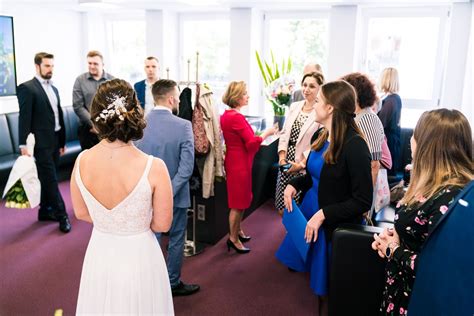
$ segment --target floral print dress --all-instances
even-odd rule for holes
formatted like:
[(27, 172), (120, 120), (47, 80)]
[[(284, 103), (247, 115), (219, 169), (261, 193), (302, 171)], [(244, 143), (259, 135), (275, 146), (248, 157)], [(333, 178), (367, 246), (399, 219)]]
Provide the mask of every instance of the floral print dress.
[(419, 204), (408, 207), (405, 205), (397, 206), (397, 213), (395, 217), (395, 228), (400, 238), (400, 246), (395, 251), (391, 260), (388, 261), (386, 268), (386, 282), (380, 311), (382, 315), (407, 315), (407, 310), (415, 278), (417, 258), (427, 237), (454, 200), (457, 194), (461, 192), (462, 188), (458, 186), (447, 186), (427, 200), (425, 199), (420, 199)]

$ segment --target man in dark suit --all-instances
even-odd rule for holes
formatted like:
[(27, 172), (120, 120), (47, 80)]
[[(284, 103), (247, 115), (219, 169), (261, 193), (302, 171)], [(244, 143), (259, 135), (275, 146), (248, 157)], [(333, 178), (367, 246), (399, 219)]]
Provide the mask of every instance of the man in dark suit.
[(65, 148), (65, 128), (58, 90), (51, 83), (54, 65), (54, 55), (47, 53), (41, 52), (36, 54), (34, 59), (36, 70), (36, 76), (32, 79), (23, 83), (18, 87), (17, 94), (20, 109), (19, 118), (19, 142), (22, 155), (30, 155), (26, 147), (26, 140), (29, 133), (33, 133), (35, 137), (34, 155), (41, 185), (41, 197), (38, 221), (58, 221), (60, 231), (67, 233), (72, 229), (66, 211), (64, 202), (59, 191), (56, 171), (60, 154), (64, 154)]
[(145, 59), (145, 63), (144, 68), (147, 78), (134, 84), (134, 88), (137, 94), (137, 97), (139, 101), (141, 106), (144, 110), (145, 117), (152, 110), (154, 106), (154, 102), (153, 97), (151, 92), (153, 84), (160, 79), (159, 76), (159, 62), (156, 57), (150, 56)]

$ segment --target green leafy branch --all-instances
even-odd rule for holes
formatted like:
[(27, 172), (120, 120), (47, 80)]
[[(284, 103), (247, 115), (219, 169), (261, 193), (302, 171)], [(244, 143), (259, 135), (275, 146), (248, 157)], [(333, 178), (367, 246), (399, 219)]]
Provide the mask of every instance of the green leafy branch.
[(274, 81), (278, 79), (282, 76), (291, 73), (292, 67), (292, 61), (289, 56), (286, 62), (284, 58), (280, 67), (275, 60), (274, 55), (272, 51), (270, 52), (271, 60), (270, 64), (266, 61), (262, 59), (257, 51), (255, 51), (256, 57), (259, 68), (266, 87), (270, 85)]

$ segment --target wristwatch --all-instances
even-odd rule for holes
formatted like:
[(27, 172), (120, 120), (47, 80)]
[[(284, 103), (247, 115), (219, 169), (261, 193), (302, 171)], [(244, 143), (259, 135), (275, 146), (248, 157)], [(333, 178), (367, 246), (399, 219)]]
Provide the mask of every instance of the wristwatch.
[(390, 259), (392, 258), (395, 251), (399, 246), (400, 245), (396, 242), (390, 242), (387, 247), (385, 253), (386, 258)]

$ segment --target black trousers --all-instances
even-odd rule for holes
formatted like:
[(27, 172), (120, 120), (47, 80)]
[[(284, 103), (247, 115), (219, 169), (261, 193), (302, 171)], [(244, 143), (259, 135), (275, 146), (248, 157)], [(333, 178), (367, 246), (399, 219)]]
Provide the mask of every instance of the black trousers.
[(35, 148), (34, 153), (39, 178), (41, 185), (41, 196), (39, 214), (52, 212), (58, 217), (68, 216), (67, 215), (64, 201), (60, 193), (58, 185), (57, 171), (59, 159), (59, 133), (56, 133), (55, 138), (55, 143), (51, 146), (47, 148)]
[(98, 144), (99, 140), (96, 134), (91, 132), (90, 131), (91, 127), (84, 125), (80, 125), (78, 128), (78, 136), (82, 150), (89, 149)]

